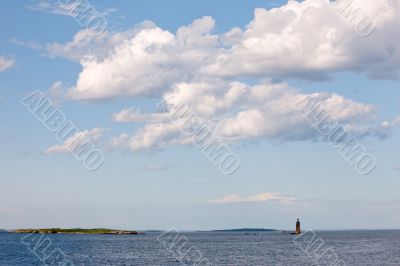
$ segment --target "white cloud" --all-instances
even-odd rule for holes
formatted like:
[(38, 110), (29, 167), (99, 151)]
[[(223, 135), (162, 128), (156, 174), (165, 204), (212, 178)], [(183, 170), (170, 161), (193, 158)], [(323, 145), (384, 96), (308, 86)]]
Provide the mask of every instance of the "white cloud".
[(55, 145), (50, 147), (44, 151), (44, 154), (49, 155), (47, 154), (67, 153), (71, 152), (71, 150), (74, 146), (75, 141), (80, 140), (80, 141), (84, 140), (90, 142), (98, 142), (102, 136), (105, 130), (104, 128), (93, 128), (95, 129), (81, 131), (76, 133), (66, 140), (63, 144)]
[(43, 12), (51, 14), (59, 15), (70, 16), (69, 12), (64, 8), (62, 6), (58, 1), (54, 1), (50, 0), (51, 1), (47, 1), (39, 0), (41, 1), (36, 1), (31, 5), (27, 6), (27, 9)]
[[(242, 32), (236, 28), (224, 35), (233, 45), (228, 49), (224, 49), (218, 56), (214, 64), (204, 67), (205, 71), (211, 75), (224, 76), (293, 77), (311, 79), (325, 79), (332, 73), (336, 71), (363, 71), (376, 78), (399, 78), (400, 60), (400, 48), (396, 45), (400, 40), (399, 28), (400, 24), (400, 5), (399, 1), (383, 0), (364, 0), (344, 1), (352, 5), (344, 12), (340, 12), (334, 8), (336, 3), (325, 0), (308, 0), (303, 2), (290, 1), (284, 6), (270, 10), (259, 8), (255, 10), (253, 19)], [(361, 37), (355, 30), (350, 20), (357, 24), (364, 14), (370, 17), (377, 24), (377, 30), (367, 37)], [(346, 19), (347, 11), (359, 9), (360, 18), (355, 18), (351, 13)]]
[(107, 32), (99, 36), (92, 36), (89, 31), (79, 31), (71, 42), (64, 44), (56, 43), (48, 44), (47, 51), (54, 56), (63, 56), (81, 63), (82, 69), (75, 86), (68, 92), (72, 99), (93, 100), (138, 96), (160, 97), (174, 84), (182, 82), (195, 82), (216, 77), (223, 79), (235, 77), (282, 78), (325, 79), (335, 72), (349, 71), (363, 72), (374, 78), (398, 78), (400, 67), (400, 48), (396, 45), (400, 40), (400, 5), (399, 1), (383, 0), (352, 0), (353, 9), (360, 7), (360, 13), (373, 17), (378, 29), (367, 37), (360, 36), (349, 21), (351, 18), (335, 9), (334, 3), (324, 0), (308, 0), (303, 2), (290, 1), (285, 5), (270, 10), (259, 8), (255, 10), (253, 19), (245, 29), (235, 28), (228, 32), (220, 34), (212, 34), (216, 22), (210, 17), (204, 17), (196, 20), (188, 26), (180, 27), (175, 34), (162, 29), (149, 22), (145, 23), (127, 31), (113, 33)]
[[(75, 10), (74, 6), (81, 1), (70, 1), (48, 0), (37, 0), (31, 5), (27, 6), (27, 10), (28, 9), (35, 11), (38, 11), (50, 14), (66, 16), (72, 16), (72, 14), (68, 11), (71, 10)], [(106, 9), (101, 9), (101, 11), (96, 10), (99, 14), (103, 16), (107, 16), (117, 11), (117, 9), (115, 8), (110, 8)], [(96, 9), (100, 9), (97, 6)]]
[[(308, 96), (312, 96), (346, 129), (357, 136), (375, 135), (384, 138), (394, 123), (385, 124), (380, 122), (373, 106), (356, 102), (336, 94), (322, 92), (311, 94), (302, 93), (284, 83), (272, 83), (277, 78), (325, 79), (335, 72), (349, 71), (365, 73), (374, 78), (398, 78), (400, 66), (400, 49), (397, 44), (400, 40), (400, 2), (388, 0), (353, 0), (352, 5), (360, 7), (363, 14), (372, 15), (378, 29), (367, 37), (360, 37), (344, 14), (334, 8), (334, 4), (326, 0), (307, 0), (302, 2), (291, 1), (280, 7), (269, 10), (259, 8), (255, 10), (253, 20), (243, 29), (236, 27), (228, 32), (220, 34), (214, 34), (215, 21), (210, 17), (204, 17), (178, 29), (175, 33), (162, 29), (151, 22), (145, 22), (129, 30), (120, 32), (108, 32), (95, 36), (86, 30), (78, 32), (71, 41), (65, 44), (56, 43), (48, 44), (47, 50), (50, 55), (64, 57), (81, 63), (82, 70), (74, 86), (67, 91), (66, 96), (71, 99), (84, 101), (136, 97), (173, 98), (172, 103), (189, 105), (201, 121), (205, 121), (225, 141), (264, 139), (275, 141), (316, 140), (322, 138), (305, 118), (294, 107), (295, 103)], [(132, 150), (161, 149), (173, 144), (192, 144), (191, 139), (181, 133), (182, 118), (172, 122), (169, 113), (142, 113), (136, 108), (127, 108), (113, 115), (113, 122), (135, 122), (144, 123), (144, 127), (133, 133), (124, 133), (110, 142), (111, 146)], [(247, 77), (268, 81), (253, 85), (233, 81)]]
[(170, 166), (155, 164), (151, 164), (153, 165), (148, 165), (143, 167), (143, 170), (152, 171), (164, 171), (169, 169), (171, 168)]
[(13, 66), (15, 65), (15, 60), (13, 59), (8, 58), (0, 56), (0, 72), (3, 72), (7, 70)]
[(164, 148), (170, 145), (177, 144), (183, 144), (183, 141), (177, 137), (180, 133), (180, 129), (178, 125), (174, 124), (162, 123), (157, 123), (153, 124), (147, 124), (141, 129), (132, 136), (128, 134), (123, 134), (118, 137), (112, 139), (110, 142), (111, 147), (118, 148), (126, 149), (134, 151), (151, 150), (159, 150)]
[(246, 203), (267, 202), (277, 202), (281, 204), (290, 204), (294, 202), (295, 198), (287, 196), (282, 195), (278, 193), (265, 192), (265, 193), (258, 194), (245, 197), (237, 194), (233, 194), (227, 195), (219, 199), (209, 201), (209, 203), (219, 204), (238, 203)]
[(113, 54), (102, 61), (90, 58), (82, 60), (81, 63), (83, 68), (76, 86), (70, 93), (71, 98), (78, 99), (96, 99), (111, 98), (119, 96), (138, 96), (143, 95), (150, 96), (154, 94), (164, 86), (169, 84), (178, 77), (179, 71), (171, 65), (171, 69), (164, 69), (161, 65), (168, 64), (169, 56), (164, 50), (167, 45), (173, 42), (173, 36), (167, 32), (157, 28), (142, 31), (133, 39), (125, 42), (115, 50)]
[(65, 89), (61, 81), (56, 81), (56, 82), (52, 84), (52, 85), (46, 92), (46, 96), (50, 99), (51, 99), (53, 105), (58, 106), (65, 100)]
[(138, 24), (132, 29), (120, 32), (112, 33), (106, 31), (100, 34), (96, 34), (96, 32), (91, 29), (82, 29), (76, 33), (71, 41), (63, 44), (57, 42), (49, 43), (46, 46), (47, 55), (54, 57), (62, 57), (74, 61), (79, 62), (85, 59), (90, 60), (91, 58), (95, 58), (100, 61), (108, 57), (111, 52), (119, 45), (132, 38), (142, 30), (155, 27), (154, 23), (150, 21), (145, 21), (139, 24)]
[(380, 123), (375, 114), (376, 110), (373, 106), (355, 102), (336, 94), (324, 93), (304, 94), (284, 83), (268, 83), (252, 86), (237, 82), (225, 83), (225, 85), (212, 83), (183, 83), (175, 85), (172, 92), (166, 94), (164, 99), (169, 99), (168, 104), (175, 106), (185, 105), (190, 107), (192, 111), (177, 119), (172, 118), (175, 109), (171, 108), (164, 113), (142, 114), (137, 109), (127, 109), (122, 111), (114, 116), (114, 121), (125, 122), (145, 122), (145, 126), (132, 134), (134, 135), (124, 134), (112, 141), (111, 145), (126, 148), (134, 151), (146, 149), (161, 149), (174, 144), (184, 145), (193, 144), (193, 139), (182, 131), (182, 126), (192, 113), (196, 115), (199, 120), (213, 130), (220, 140), (227, 142), (243, 140), (265, 139), (277, 142), (303, 140), (315, 140), (322, 139), (318, 132), (294, 105), (307, 97), (312, 97), (323, 107), (325, 112), (330, 114), (346, 129), (356, 136), (375, 134), (371, 129), (380, 127)]
[(70, 97), (74, 99), (89, 100), (108, 99), (106, 98), (143, 96), (158, 97), (178, 80), (184, 80), (193, 79), (197, 68), (207, 63), (212, 54), (213, 48), (217, 43), (217, 36), (209, 35), (215, 23), (209, 16), (195, 21), (189, 26), (180, 28), (175, 35), (155, 26), (133, 31), (134, 36), (126, 39), (107, 53), (101, 52), (99, 56), (92, 54), (80, 59), (83, 68), (75, 87), (69, 91)]
[(153, 122), (160, 122), (165, 121), (169, 118), (169, 114), (165, 113), (144, 114), (140, 112), (140, 109), (137, 109), (132, 107), (120, 111), (120, 112), (114, 114), (112, 118), (114, 122), (119, 122), (123, 123), (130, 122), (148, 122), (146, 123)]
[(35, 41), (30, 40), (30, 41), (21, 40), (15, 37), (12, 37), (9, 41), (10, 43), (21, 46), (26, 47), (33, 49), (40, 50), (42, 49), (42, 46)]
[(385, 138), (389, 135), (390, 135), (392, 128), (399, 126), (400, 126), (400, 116), (395, 118), (391, 121), (383, 121), (375, 130), (375, 135), (379, 137), (380, 138)]

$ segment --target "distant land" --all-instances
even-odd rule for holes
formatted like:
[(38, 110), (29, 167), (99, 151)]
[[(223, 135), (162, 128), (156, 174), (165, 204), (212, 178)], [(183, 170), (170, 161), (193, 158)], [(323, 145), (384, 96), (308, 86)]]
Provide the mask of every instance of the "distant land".
[(31, 233), (52, 234), (103, 234), (124, 235), (132, 235), (145, 234), (142, 232), (134, 231), (120, 230), (106, 229), (102, 228), (90, 229), (86, 229), (76, 228), (72, 229), (50, 228), (45, 228), (43, 229), (19, 229), (11, 230), (11, 232), (16, 233)]
[(212, 230), (212, 232), (267, 232), (278, 231), (282, 231), (280, 230), (273, 229), (255, 228), (242, 228), (240, 229), (226, 229), (216, 230)]
[[(4, 230), (0, 229), (0, 233), (23, 233), (58, 234), (86, 234), (90, 235), (101, 234), (124, 235), (138, 235), (148, 233), (158, 233), (165, 232), (162, 230), (145, 230), (144, 232), (125, 230), (120, 230), (100, 228), (89, 229), (75, 228), (70, 229), (54, 228), (42, 228), (40, 229), (26, 229)], [(226, 229), (212, 230), (207, 232), (267, 232), (282, 232), (282, 230), (273, 229), (257, 228), (239, 228), (237, 229)]]

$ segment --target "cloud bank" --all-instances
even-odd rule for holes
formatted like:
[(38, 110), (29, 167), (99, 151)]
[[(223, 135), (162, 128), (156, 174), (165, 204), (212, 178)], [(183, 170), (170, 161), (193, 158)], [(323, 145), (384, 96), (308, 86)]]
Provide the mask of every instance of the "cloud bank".
[(208, 79), (212, 77), (226, 79), (243, 77), (274, 78), (327, 79), (334, 72), (349, 71), (362, 72), (373, 78), (399, 78), (400, 49), (397, 44), (400, 40), (400, 5), (399, 1), (383, 0), (355, 0), (351, 2), (353, 11), (359, 8), (374, 20), (377, 30), (367, 37), (359, 36), (348, 20), (354, 17), (347, 17), (336, 9), (334, 3), (326, 0), (309, 0), (301, 2), (290, 1), (284, 6), (270, 10), (259, 8), (255, 10), (253, 19), (244, 29), (234, 28), (228, 32), (214, 35), (215, 21), (210, 17), (204, 17), (178, 29), (175, 34), (162, 29), (150, 22), (145, 22), (130, 30), (114, 33), (105, 33), (100, 36), (94, 36), (87, 30), (79, 31), (72, 41), (66, 44), (52, 43), (48, 48), (50, 55), (63, 56), (80, 62), (82, 69), (76, 84), (69, 92), (70, 98), (88, 100), (142, 96), (159, 97), (175, 83)]
[[(215, 20), (207, 16), (193, 21), (190, 25), (180, 27), (175, 33), (162, 29), (152, 22), (146, 21), (129, 30), (118, 32), (106, 32), (96, 37), (87, 30), (79, 31), (70, 42), (63, 44), (55, 42), (47, 45), (47, 51), (50, 55), (63, 57), (80, 63), (82, 68), (75, 85), (67, 90), (66, 97), (73, 100), (86, 101), (112, 100), (122, 98), (147, 97), (159, 99), (173, 98), (173, 104), (186, 104), (225, 141), (268, 139), (275, 141), (319, 140), (320, 136), (293, 106), (309, 95), (315, 99), (350, 132), (356, 136), (376, 135), (386, 137), (388, 130), (397, 123), (381, 123), (373, 106), (353, 101), (337, 94), (321, 92), (308, 95), (278, 80), (299, 79), (316, 81), (330, 79), (334, 73), (347, 71), (361, 73), (370, 78), (395, 79), (400, 78), (400, 48), (397, 44), (400, 40), (400, 2), (390, 0), (355, 0), (350, 2), (353, 10), (359, 8), (374, 21), (377, 30), (365, 38), (356, 32), (351, 22), (357, 19), (352, 13), (346, 14), (338, 10), (336, 4), (327, 0), (307, 0), (302, 2), (290, 1), (285, 5), (268, 10), (261, 8), (254, 9), (254, 17), (245, 28), (234, 28), (227, 32), (219, 34), (215, 33)], [(161, 149), (174, 144), (192, 144), (190, 138), (183, 135), (180, 129), (185, 117), (171, 122), (169, 110), (165, 112), (143, 113), (135, 107), (129, 107), (114, 114), (112, 120), (118, 123), (143, 123), (142, 127), (134, 133), (125, 133), (111, 140), (111, 146), (134, 150)], [(256, 80), (248, 84), (242, 80)]]

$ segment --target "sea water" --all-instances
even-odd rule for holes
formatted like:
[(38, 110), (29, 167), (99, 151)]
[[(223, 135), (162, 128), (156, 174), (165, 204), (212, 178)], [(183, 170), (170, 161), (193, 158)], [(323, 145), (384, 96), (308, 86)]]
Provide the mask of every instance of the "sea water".
[[(50, 245), (47, 250), (42, 247), (35, 251), (33, 246), (22, 239), (27, 239), (27, 234), (0, 233), (0, 265), (14, 266), (37, 265), (45, 265), (46, 261), (45, 254), (57, 249), (61, 250), (71, 265), (194, 265), (201, 257), (203, 265), (256, 265), (333, 265), (332, 262), (327, 262), (315, 255), (322, 252), (315, 252), (316, 247), (310, 246), (307, 250), (297, 243), (294, 236), (280, 232), (247, 232), (184, 232), (169, 238), (157, 232), (151, 232), (144, 235), (43, 235), (43, 239), (50, 239)], [(332, 250), (338, 258), (337, 262), (342, 261), (347, 265), (400, 265), (400, 231), (392, 230), (384, 231), (316, 231), (314, 240), (322, 240), (314, 243), (321, 244), (321, 250)], [(192, 257), (186, 253), (191, 247)], [(179, 243), (175, 242), (178, 237)]]

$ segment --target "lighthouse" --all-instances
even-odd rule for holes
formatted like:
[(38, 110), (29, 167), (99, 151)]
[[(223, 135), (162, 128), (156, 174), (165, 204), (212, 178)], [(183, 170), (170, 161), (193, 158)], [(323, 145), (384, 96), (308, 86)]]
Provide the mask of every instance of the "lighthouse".
[(301, 234), (301, 227), (299, 219), (297, 219), (296, 226), (296, 234)]

